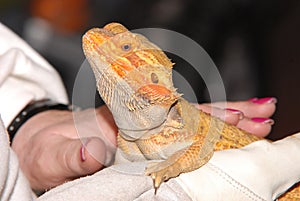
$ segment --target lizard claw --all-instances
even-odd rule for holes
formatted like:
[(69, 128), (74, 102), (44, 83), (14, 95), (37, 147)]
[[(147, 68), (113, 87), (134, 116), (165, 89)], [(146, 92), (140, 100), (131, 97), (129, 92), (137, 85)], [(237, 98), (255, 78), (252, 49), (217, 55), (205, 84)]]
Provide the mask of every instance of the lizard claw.
[(155, 194), (156, 194), (158, 189), (163, 182), (168, 180), (170, 178), (166, 175), (163, 175), (165, 174), (161, 171), (157, 171), (159, 172), (154, 172), (147, 174), (147, 175), (151, 177), (153, 181), (153, 185), (155, 190)]
[(168, 180), (172, 177), (174, 176), (169, 175), (172, 173), (169, 165), (168, 167), (162, 169), (159, 163), (155, 163), (157, 164), (151, 164), (147, 167), (145, 171), (145, 175), (149, 176), (151, 177), (153, 181), (153, 185), (155, 190), (155, 194), (156, 194), (158, 189), (162, 183)]

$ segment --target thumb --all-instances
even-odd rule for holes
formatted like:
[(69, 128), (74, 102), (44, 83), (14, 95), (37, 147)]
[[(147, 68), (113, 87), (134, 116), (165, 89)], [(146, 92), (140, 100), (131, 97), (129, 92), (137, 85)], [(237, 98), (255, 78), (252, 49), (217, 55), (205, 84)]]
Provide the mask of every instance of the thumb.
[[(103, 168), (103, 162), (106, 159), (107, 151), (105, 144), (100, 138), (95, 137), (80, 139), (72, 139), (59, 135), (51, 135), (46, 142), (44, 141), (45, 137), (41, 137), (43, 143), (36, 143), (40, 146), (33, 147), (30, 156), (32, 156), (32, 160), (27, 160), (30, 165), (25, 165), (24, 172), (30, 180), (31, 185), (33, 189), (40, 190), (47, 189), (51, 187), (56, 186), (70, 180), (91, 174)], [(36, 175), (38, 176), (31, 176)]]
[(69, 178), (76, 178), (85, 175), (92, 174), (101, 169), (105, 163), (107, 152), (105, 143), (99, 138), (95, 137), (89, 137), (91, 138), (75, 139), (71, 139), (64, 142), (64, 149), (60, 149), (65, 152), (59, 155), (63, 157), (64, 163), (65, 175)]

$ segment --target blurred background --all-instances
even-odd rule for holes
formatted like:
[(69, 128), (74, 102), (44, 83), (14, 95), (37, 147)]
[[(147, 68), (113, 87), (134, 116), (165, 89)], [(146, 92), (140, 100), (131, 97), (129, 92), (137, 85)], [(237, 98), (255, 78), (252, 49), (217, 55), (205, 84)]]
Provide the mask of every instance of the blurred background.
[[(258, 97), (275, 96), (278, 100), (274, 128), (270, 136), (271, 139), (277, 139), (300, 130), (300, 95), (299, 91), (300, 79), (300, 1), (296, 0), (281, 1), (277, 0), (225, 0), (221, 1), (213, 0), (155, 0), (149, 1), (115, 0), (5, 0), (0, 0), (0, 21), (9, 27), (23, 38), (55, 67), (62, 76), (71, 100), (74, 79), (84, 59), (81, 47), (81, 35), (91, 27), (101, 27), (112, 21), (119, 22), (131, 29), (155, 27), (169, 29), (183, 34), (194, 40), (204, 48), (212, 58), (219, 70), (224, 81), (227, 96), (227, 100), (240, 100)], [(205, 85), (201, 78), (196, 76), (186, 62), (174, 55), (169, 55), (176, 64), (174, 69), (183, 74), (196, 93), (198, 102), (206, 102), (210, 100), (205, 95)]]

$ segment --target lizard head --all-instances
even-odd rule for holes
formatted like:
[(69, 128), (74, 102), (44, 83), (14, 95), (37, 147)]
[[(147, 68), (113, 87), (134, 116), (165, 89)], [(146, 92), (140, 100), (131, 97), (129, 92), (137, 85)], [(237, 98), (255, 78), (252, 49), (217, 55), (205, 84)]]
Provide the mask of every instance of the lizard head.
[(111, 23), (102, 28), (94, 28), (88, 31), (83, 37), (83, 48), (85, 55), (93, 70), (97, 81), (98, 90), (102, 98), (110, 109), (119, 128), (129, 138), (136, 139), (143, 135), (142, 131), (146, 131), (159, 126), (165, 121), (171, 107), (178, 99), (180, 95), (173, 86), (172, 75), (172, 68), (173, 64), (163, 52), (163, 51), (143, 36), (139, 34), (132, 33), (126, 29), (123, 25), (116, 23)]
[[(138, 108), (142, 108), (147, 105), (156, 104), (160, 104), (168, 107), (175, 102), (180, 95), (178, 94), (173, 86), (172, 77), (172, 68), (173, 64), (160, 48), (159, 48), (143, 36), (139, 34), (132, 33), (119, 23), (111, 23), (102, 28), (94, 28), (88, 31), (83, 37), (83, 49), (86, 56), (93, 69), (96, 76), (105, 76), (110, 78), (109, 83), (113, 80), (123, 83), (123, 93), (128, 92), (128, 97), (132, 97), (125, 102), (130, 110), (134, 110)], [(105, 102), (106, 95), (100, 93)], [(101, 81), (101, 78), (96, 79)], [(103, 75), (104, 71), (106, 75)]]

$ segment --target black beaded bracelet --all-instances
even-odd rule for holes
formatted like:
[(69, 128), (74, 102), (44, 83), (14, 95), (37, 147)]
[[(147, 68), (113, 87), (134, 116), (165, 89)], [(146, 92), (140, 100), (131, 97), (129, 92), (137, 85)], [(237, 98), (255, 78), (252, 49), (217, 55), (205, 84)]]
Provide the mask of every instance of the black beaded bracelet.
[(43, 99), (45, 100), (33, 101), (31, 102), (26, 106), (21, 111), (12, 121), (8, 127), (7, 129), (10, 139), (11, 144), (13, 140), (19, 128), (29, 119), (33, 116), (41, 112), (49, 110), (71, 110), (74, 108), (70, 105), (61, 104), (48, 99)]

